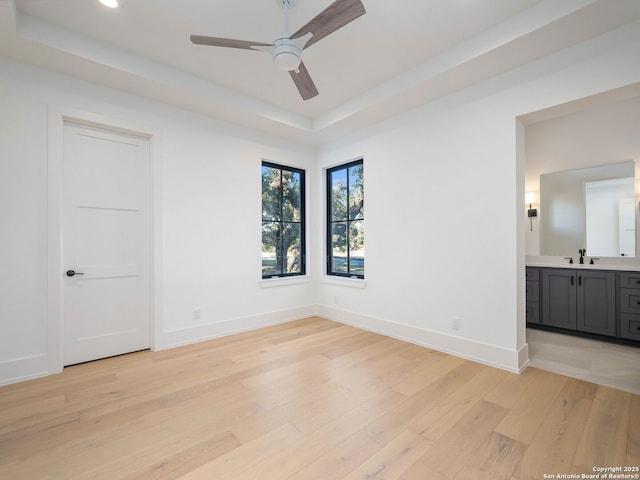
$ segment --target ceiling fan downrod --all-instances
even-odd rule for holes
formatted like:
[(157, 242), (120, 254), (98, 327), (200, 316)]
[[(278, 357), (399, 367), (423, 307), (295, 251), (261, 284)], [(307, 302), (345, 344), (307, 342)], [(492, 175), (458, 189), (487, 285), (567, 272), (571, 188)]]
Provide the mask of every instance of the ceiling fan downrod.
[(301, 60), (301, 52), (302, 46), (301, 42), (295, 42), (290, 39), (288, 16), (288, 12), (291, 0), (281, 0), (285, 11), (284, 18), (284, 32), (275, 39), (273, 43), (273, 51), (272, 53), (274, 62), (278, 68), (287, 71), (298, 71)]
[(288, 38), (290, 34), (289, 29), (289, 13), (290, 0), (282, 0), (282, 3), (284, 7), (284, 33)]

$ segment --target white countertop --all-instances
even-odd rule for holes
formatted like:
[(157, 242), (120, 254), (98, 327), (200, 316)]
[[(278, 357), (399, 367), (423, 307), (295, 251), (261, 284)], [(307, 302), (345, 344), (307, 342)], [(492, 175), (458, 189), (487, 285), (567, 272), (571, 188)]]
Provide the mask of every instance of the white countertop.
[(533, 267), (549, 267), (556, 268), (579, 269), (611, 270), (624, 271), (640, 271), (640, 259), (636, 258), (625, 258), (609, 257), (598, 260), (594, 260), (595, 264), (589, 264), (590, 257), (585, 257), (585, 264), (579, 264), (579, 255), (572, 256), (574, 263), (570, 264), (568, 260), (563, 257), (547, 256), (526, 256), (526, 266)]

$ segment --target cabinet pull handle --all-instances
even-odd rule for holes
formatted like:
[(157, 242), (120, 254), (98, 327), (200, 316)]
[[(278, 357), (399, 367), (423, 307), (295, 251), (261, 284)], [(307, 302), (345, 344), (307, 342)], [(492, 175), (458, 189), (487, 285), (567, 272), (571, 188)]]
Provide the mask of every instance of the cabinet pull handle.
[(571, 279), (571, 285), (574, 285), (574, 277), (572, 274)]
[(640, 284), (640, 280), (636, 280), (635, 284), (636, 282), (636, 284)]
[(578, 276), (578, 285), (581, 286), (581, 276)]

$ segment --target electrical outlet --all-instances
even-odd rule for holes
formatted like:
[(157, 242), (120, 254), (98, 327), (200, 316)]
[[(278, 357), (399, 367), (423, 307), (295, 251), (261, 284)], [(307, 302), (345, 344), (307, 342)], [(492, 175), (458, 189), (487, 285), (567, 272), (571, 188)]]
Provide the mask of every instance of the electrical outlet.
[(453, 318), (451, 321), (451, 328), (454, 330), (460, 330), (461, 326), (461, 320), (458, 318)]
[(200, 308), (197, 308), (193, 310), (193, 315), (192, 313), (193, 319), (194, 320), (199, 320), (201, 319), (201, 315), (202, 313)]

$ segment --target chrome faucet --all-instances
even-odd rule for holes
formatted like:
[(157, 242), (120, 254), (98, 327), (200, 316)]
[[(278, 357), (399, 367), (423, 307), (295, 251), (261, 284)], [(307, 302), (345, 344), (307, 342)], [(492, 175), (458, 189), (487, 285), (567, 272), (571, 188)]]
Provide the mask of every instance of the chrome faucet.
[(579, 249), (580, 258), (579, 261), (580, 264), (584, 264), (584, 256), (586, 253), (586, 249), (582, 248), (584, 249)]

